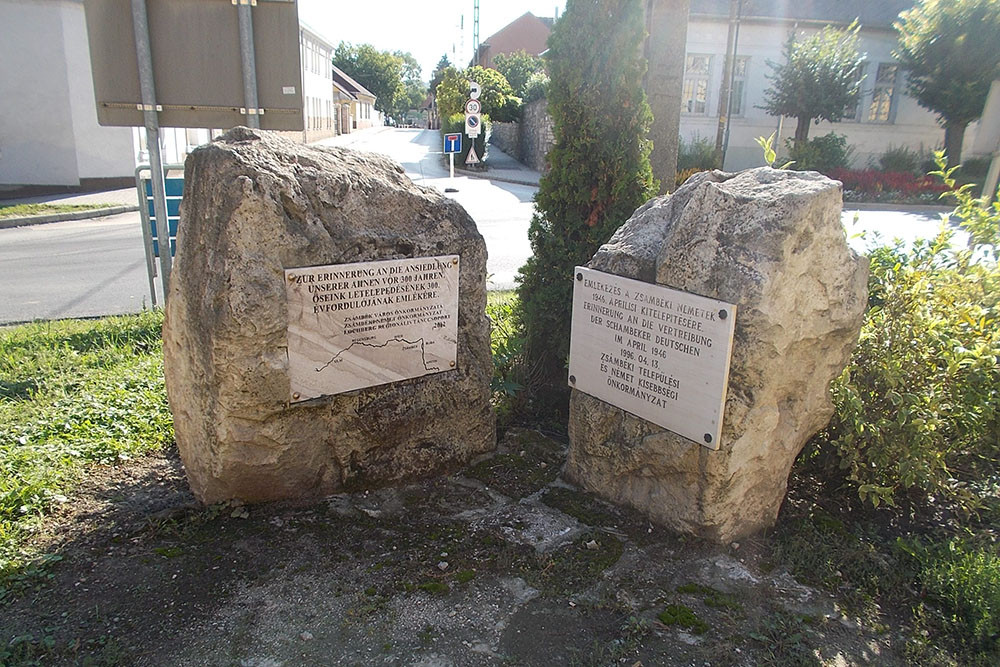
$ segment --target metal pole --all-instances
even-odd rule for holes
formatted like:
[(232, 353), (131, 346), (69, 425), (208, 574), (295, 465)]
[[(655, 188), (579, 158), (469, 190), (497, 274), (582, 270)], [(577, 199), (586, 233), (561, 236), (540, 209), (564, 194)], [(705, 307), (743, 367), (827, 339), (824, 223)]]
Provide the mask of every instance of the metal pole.
[(725, 160), (729, 142), (730, 134), (730, 122), (733, 97), (732, 92), (735, 76), (735, 62), (738, 49), (739, 35), (743, 4), (743, 0), (739, 0), (737, 10), (735, 30), (733, 45), (733, 55), (729, 83), (729, 94), (727, 102), (726, 117), (723, 143), (720, 164), (720, 169), (725, 170)]
[(253, 128), (260, 128), (255, 61), (255, 56), (253, 32), (250, 0), (239, 0), (238, 9), (238, 16), (240, 39), (240, 45), (247, 126)]
[(454, 153), (449, 153), (450, 173), (450, 179), (454, 180)]
[(161, 266), (161, 279), (164, 301), (166, 305), (171, 272), (171, 256), (164, 176), (160, 148), (159, 129), (151, 50), (145, 0), (131, 0), (132, 15), (144, 119), (149, 154), (155, 218), (158, 222), (157, 235)]

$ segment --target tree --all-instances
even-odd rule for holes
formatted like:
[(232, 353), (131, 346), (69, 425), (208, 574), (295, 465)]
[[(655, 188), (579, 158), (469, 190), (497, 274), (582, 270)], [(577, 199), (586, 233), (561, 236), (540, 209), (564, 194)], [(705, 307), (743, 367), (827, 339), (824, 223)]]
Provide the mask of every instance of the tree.
[(494, 57), (494, 68), (504, 76), (512, 88), (516, 96), (523, 98), (527, 81), (532, 74), (540, 72), (544, 69), (544, 64), (540, 57), (529, 54), (522, 49), (509, 54), (500, 53)]
[(442, 80), (436, 89), (436, 98), (439, 111), (443, 117), (463, 112), (465, 104), (469, 98), (470, 88), (469, 81), (475, 81), (480, 84), (481, 90), (480, 101), (483, 114), (488, 115), (492, 120), (505, 121), (515, 114), (520, 101), (513, 93), (511, 86), (500, 72), (479, 66), (474, 66), (461, 71), (449, 67), (444, 70)]
[(959, 164), (966, 126), (981, 116), (992, 80), (1000, 77), (1000, 4), (995, 0), (922, 0), (915, 7), (900, 14), (900, 19), (895, 25), (899, 41), (895, 56), (908, 73), (907, 91), (924, 107), (938, 114), (939, 123), (945, 128), (945, 149), (950, 165)]
[(856, 22), (844, 30), (827, 26), (813, 36), (797, 41), (793, 32), (783, 47), (784, 63), (767, 62), (774, 72), (767, 77), (774, 83), (765, 93), (764, 105), (760, 107), (771, 114), (796, 117), (797, 123), (794, 139), (796, 147), (801, 147), (807, 141), (810, 123), (825, 120), (832, 122), (840, 121), (849, 109), (856, 104), (860, 87), (858, 74), (862, 59), (857, 47), (859, 27)]
[(403, 116), (410, 110), (420, 108), (426, 97), (427, 89), (421, 78), (422, 69), (416, 59), (408, 52), (396, 51), (393, 55), (399, 59), (401, 64), (401, 70), (402, 90), (395, 100), (391, 114), (398, 118)]
[(379, 51), (369, 44), (354, 45), (342, 41), (335, 50), (332, 63), (366, 88), (376, 96), (375, 108), (385, 113), (391, 113), (397, 101), (397, 97), (404, 93), (404, 86), (402, 78), (403, 64), (400, 58), (386, 51)]
[(529, 232), (533, 255), (520, 270), (517, 289), (520, 302), (519, 322), (524, 334), (524, 356), (535, 382), (547, 389), (546, 395), (565, 397), (565, 365), (568, 353), (574, 266), (585, 263), (622, 223), (657, 190), (649, 160), (651, 146), (646, 137), (652, 119), (642, 86), (645, 64), (639, 49), (644, 32), (641, 0), (568, 0), (565, 12), (549, 36), (547, 61), (550, 77), (548, 92), (549, 108), (554, 124), (555, 143), (548, 155), (550, 170), (541, 179)]
[(446, 54), (441, 57), (432, 74), (429, 86), (431, 93), (435, 94), (436, 89), (443, 79), (445, 70), (450, 68), (454, 69), (449, 60)]

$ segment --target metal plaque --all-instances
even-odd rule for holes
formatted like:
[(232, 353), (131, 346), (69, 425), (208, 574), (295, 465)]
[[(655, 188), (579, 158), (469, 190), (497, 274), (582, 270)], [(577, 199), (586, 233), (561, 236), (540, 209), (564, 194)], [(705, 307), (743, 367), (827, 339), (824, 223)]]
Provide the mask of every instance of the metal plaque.
[(285, 269), (285, 278), (288, 312), (288, 354), (291, 403), (455, 369), (457, 358), (459, 255), (450, 255)]
[[(230, 0), (146, 0), (159, 124), (163, 127), (227, 128), (246, 124), (237, 6)], [(144, 126), (144, 121), (130, 0), (84, 0), (99, 124), (106, 126)], [(303, 130), (298, 12), (296, 2), (261, 0), (252, 9), (253, 35), (261, 129)]]
[(569, 376), (570, 386), (712, 449), (719, 449), (736, 313), (735, 305), (673, 289), (584, 268), (575, 268)]

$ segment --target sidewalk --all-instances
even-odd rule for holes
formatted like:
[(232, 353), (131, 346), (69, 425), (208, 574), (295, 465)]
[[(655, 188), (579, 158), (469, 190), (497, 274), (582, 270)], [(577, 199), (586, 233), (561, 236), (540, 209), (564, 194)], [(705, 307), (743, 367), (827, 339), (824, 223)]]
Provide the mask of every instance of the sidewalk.
[(88, 204), (101, 206), (101, 208), (69, 212), (52, 213), (18, 217), (0, 218), (0, 229), (53, 222), (88, 219), (137, 211), (139, 210), (136, 188), (132, 187), (114, 190), (76, 194), (62, 194), (44, 195), (15, 199), (0, 199), (0, 206), (37, 203), (61, 205)]
[(541, 173), (522, 164), (492, 144), (488, 147), (488, 156), (485, 169), (472, 169), (457, 165), (455, 171), (465, 176), (537, 187), (540, 179)]

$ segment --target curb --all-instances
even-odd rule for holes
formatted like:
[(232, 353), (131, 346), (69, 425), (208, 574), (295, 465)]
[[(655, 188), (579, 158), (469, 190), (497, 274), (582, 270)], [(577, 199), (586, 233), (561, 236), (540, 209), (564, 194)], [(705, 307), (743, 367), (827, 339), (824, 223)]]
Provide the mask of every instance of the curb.
[(842, 210), (877, 211), (892, 211), (916, 213), (946, 213), (954, 210), (955, 206), (928, 204), (897, 204), (877, 202), (843, 202)]
[(64, 221), (83, 220), (120, 214), (139, 211), (139, 206), (117, 206), (95, 209), (29, 216), (6, 218), (0, 219), (0, 229), (3, 229)]
[(539, 187), (538, 181), (533, 181), (500, 175), (495, 175), (488, 171), (473, 171), (455, 167), (455, 173), (474, 178), (495, 181), (528, 186), (533, 187)]

